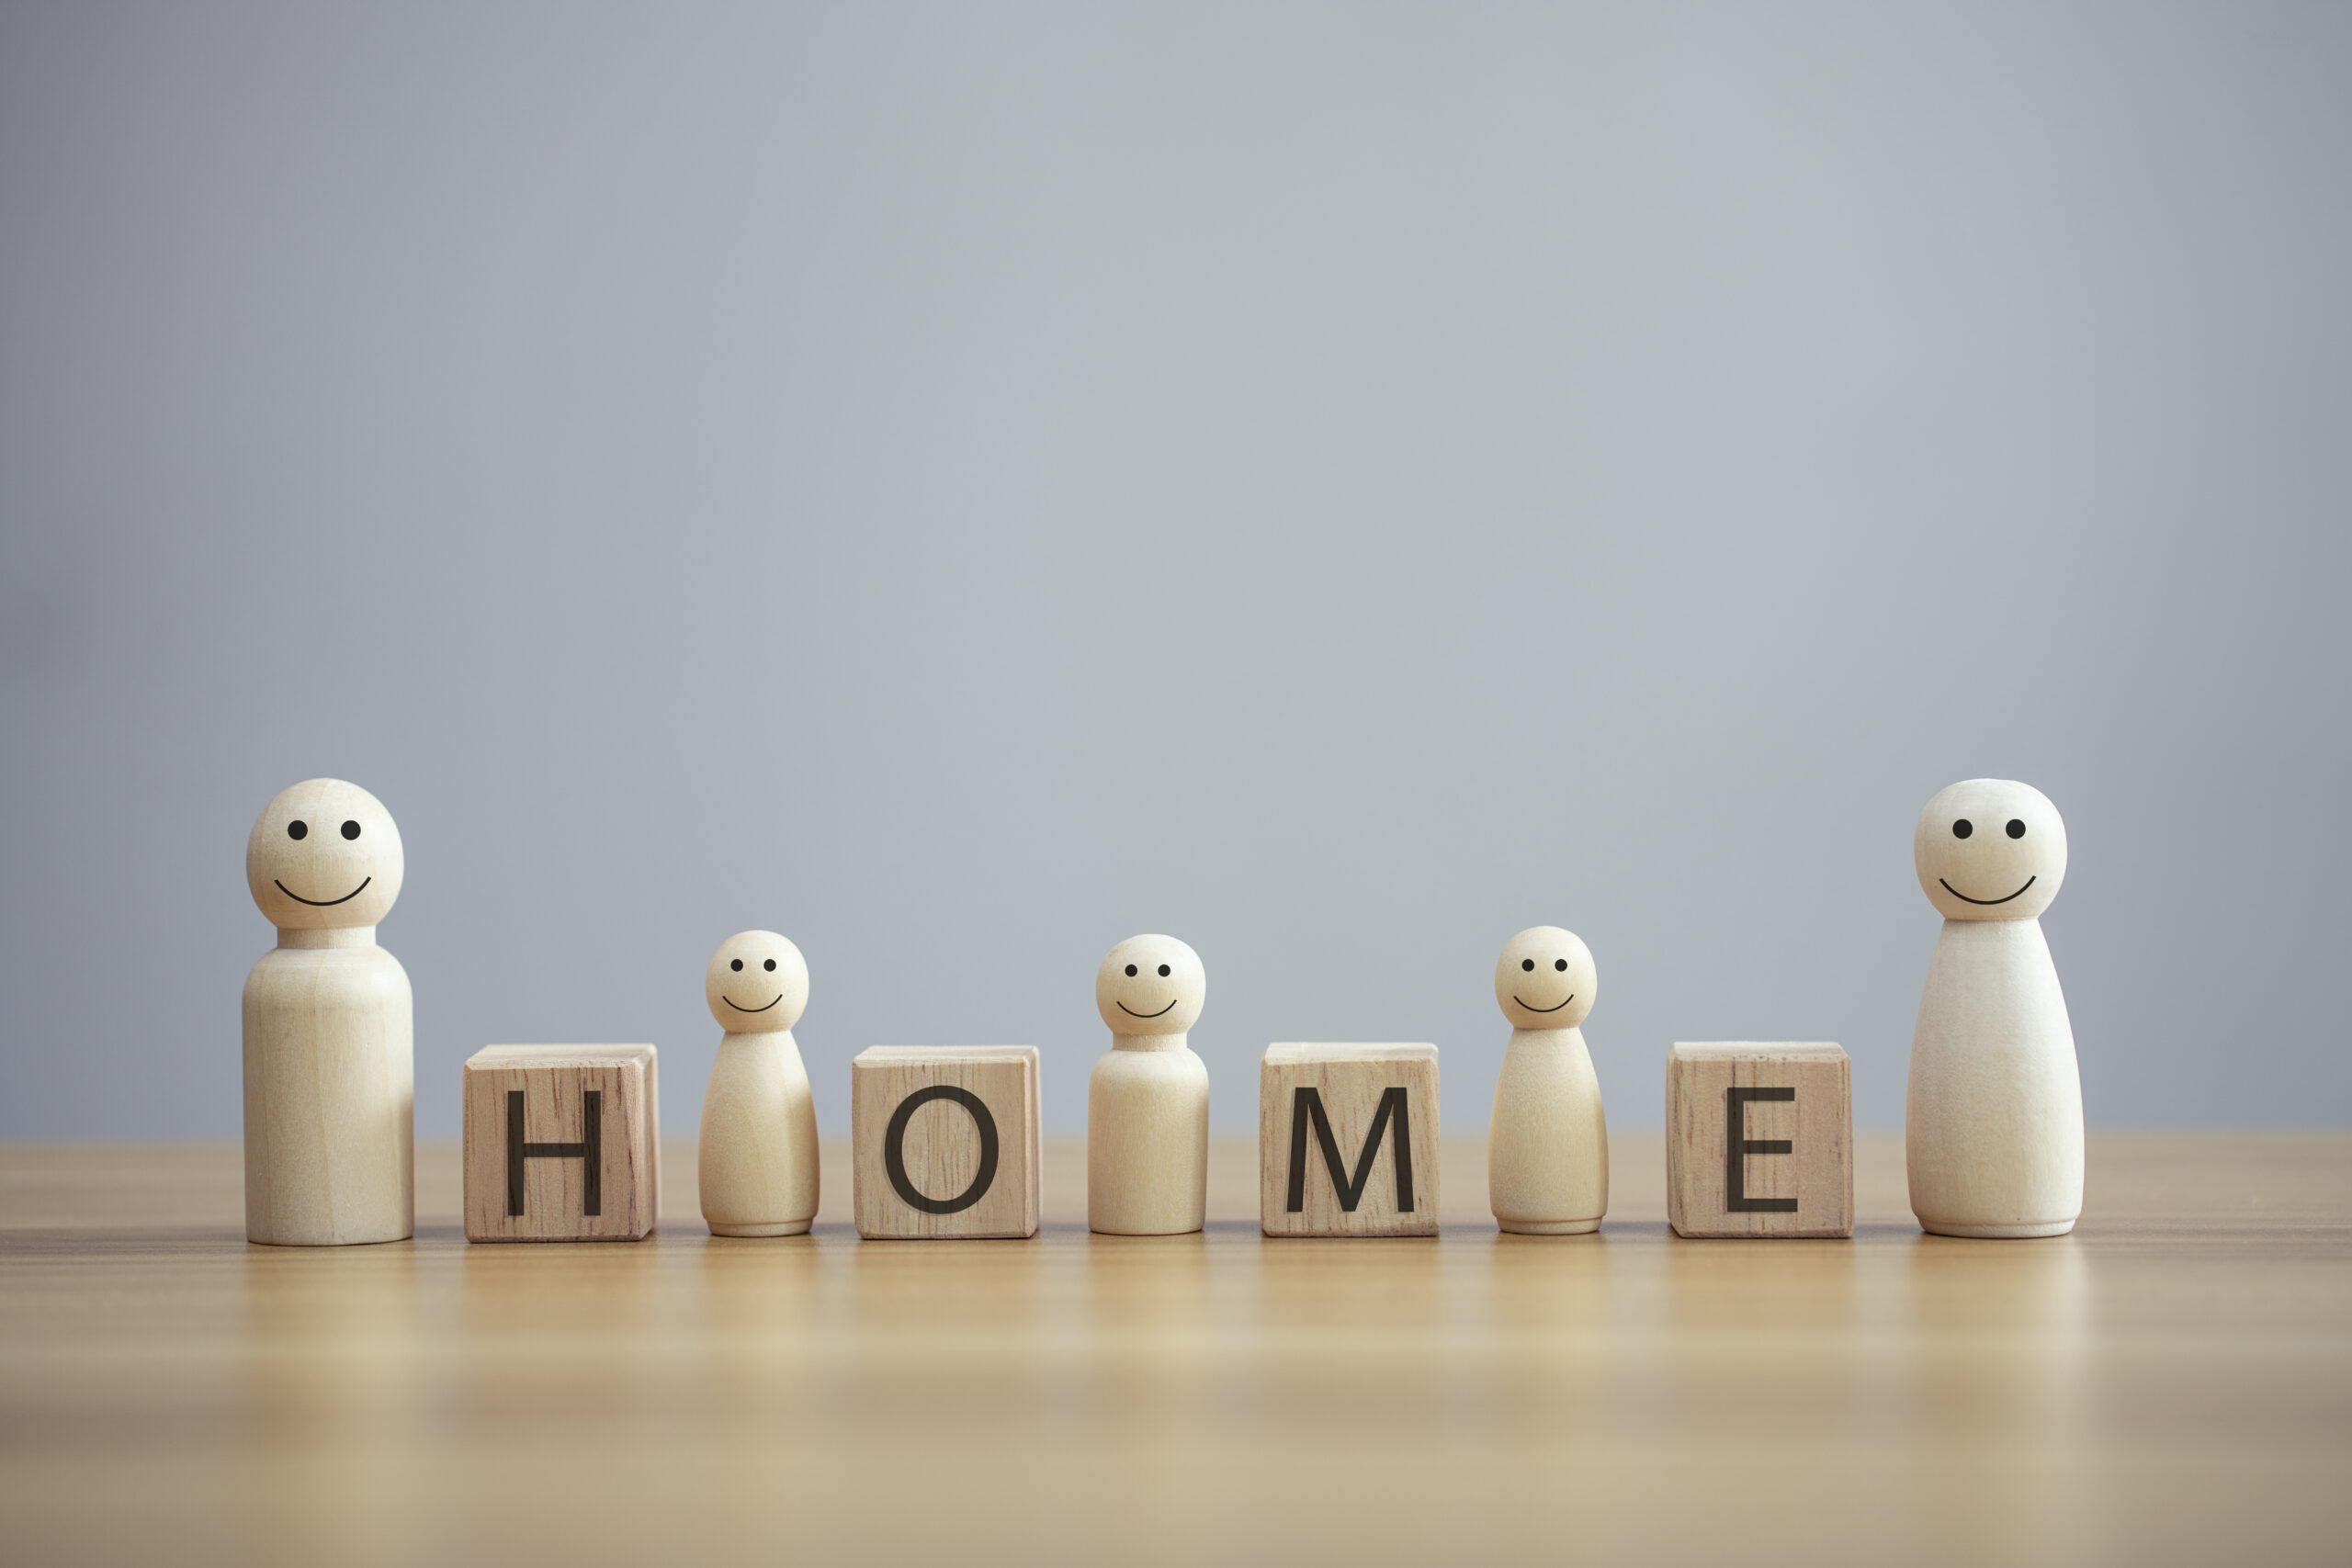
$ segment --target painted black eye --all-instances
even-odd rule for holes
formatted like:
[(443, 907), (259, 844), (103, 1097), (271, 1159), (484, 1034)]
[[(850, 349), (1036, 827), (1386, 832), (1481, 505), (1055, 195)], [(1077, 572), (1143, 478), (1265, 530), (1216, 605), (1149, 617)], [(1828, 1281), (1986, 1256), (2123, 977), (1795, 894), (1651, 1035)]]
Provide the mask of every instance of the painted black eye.
[(743, 968), (742, 962), (740, 958), (730, 962), (730, 968), (732, 971), (739, 972)]
[(2026, 824), (2020, 819), (2010, 819), (2007, 825), (2006, 830), (2008, 837), (2014, 840), (2021, 839), (2027, 831)]
[(1171, 973), (1170, 965), (1163, 964), (1158, 967), (1158, 974), (1162, 977), (1168, 977)]
[(770, 958), (764, 962), (763, 967), (767, 972), (774, 972), (776, 968), (776, 960)]
[(1556, 971), (1565, 972), (1568, 966), (1565, 958), (1555, 961), (1555, 967)]
[(1968, 819), (1962, 818), (1955, 821), (1952, 827), (1952, 833), (1955, 838), (1964, 840), (1970, 837), (1973, 832), (1973, 825)]
[(295, 840), (301, 840), (307, 836), (308, 830), (307, 823), (299, 818), (288, 823), (287, 829), (288, 838)]
[(1522, 961), (1522, 970), (1532, 972), (1534, 967), (1534, 962), (1531, 957)]
[(347, 819), (341, 825), (341, 835), (347, 840), (356, 840), (361, 834), (361, 825), (355, 819)]
[(1125, 973), (1128, 977), (1134, 977), (1137, 973), (1136, 965), (1130, 964), (1125, 966)]

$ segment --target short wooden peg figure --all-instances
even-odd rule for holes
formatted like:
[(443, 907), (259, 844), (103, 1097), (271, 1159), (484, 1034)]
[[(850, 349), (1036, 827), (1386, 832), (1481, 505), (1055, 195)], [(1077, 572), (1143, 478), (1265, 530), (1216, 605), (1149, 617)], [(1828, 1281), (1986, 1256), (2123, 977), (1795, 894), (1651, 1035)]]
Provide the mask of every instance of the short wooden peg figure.
[(655, 1230), (660, 1206), (658, 1054), (651, 1044), (580, 1045), (489, 1045), (469, 1057), (462, 1068), (463, 1195), (466, 1235), (471, 1242), (641, 1240)]
[(1199, 1232), (1204, 1224), (1209, 1091), (1206, 1067), (1188, 1045), (1188, 1032), (1203, 1011), (1205, 971), (1193, 948), (1173, 937), (1143, 934), (1119, 943), (1102, 959), (1094, 983), (1098, 1010), (1113, 1034), (1113, 1049), (1096, 1063), (1090, 1080), (1088, 1138), (1089, 1227), (1096, 1232), (1135, 1236)]
[(716, 952), (706, 973), (706, 999), (724, 1032), (703, 1105), (697, 1156), (699, 1199), (703, 1214), (714, 1235), (749, 1238), (807, 1234), (819, 1207), (820, 1178), (817, 1124), (808, 1080), (791, 1029), (805, 1011), (809, 980), (802, 954), (792, 942), (774, 932), (752, 930), (729, 938)]
[(1261, 1060), (1261, 1230), (1268, 1235), (1335, 1237), (1433, 1235), (1439, 1234), (1438, 1053), (1431, 1043), (1363, 1044), (1272, 1043)]
[(319, 1246), (382, 1242), (408, 1238), (413, 1231), (413, 1065), (412, 990), (401, 965), (376, 942), (376, 925), (391, 908), (401, 887), (405, 863), (400, 834), (385, 807), (366, 789), (323, 777), (294, 784), (268, 803), (249, 835), (245, 871), (252, 897), (277, 929), (278, 945), (253, 967), (243, 989), (244, 1192), (248, 1239), (258, 1244)]
[(1033, 1046), (869, 1047), (852, 1061), (853, 1210), (860, 1236), (871, 1239), (1014, 1238), (1033, 1236), (1039, 1227), (1042, 1189), (1038, 1051)]
[(1598, 978), (1592, 954), (1580, 938), (1560, 927), (1544, 926), (1524, 930), (1509, 942), (1497, 964), (1494, 989), (1504, 1015), (1513, 1025), (1495, 1093), (1489, 1136), (1489, 1204), (1502, 1231), (1534, 1235), (1565, 1235), (1595, 1232), (1608, 1206), (1609, 1173), (1606, 1130), (1600, 1086), (1579, 1026), (1592, 1008)]
[(1926, 980), (1910, 1058), (1905, 1149), (1911, 1205), (1925, 1231), (1962, 1237), (2044, 1237), (2069, 1233), (2080, 1214), (2084, 1179), (2084, 1126), (2078, 1068), (2068, 1011), (2039, 916), (2052, 901), (2065, 875), (2068, 840), (2058, 810), (2041, 792), (2015, 781), (1975, 779), (1951, 785), (1928, 801), (1915, 831), (1915, 865), (1921, 888), (1944, 919)]
[(1833, 1043), (1675, 1043), (1668, 1055), (1666, 1106), (1668, 1217), (1674, 1232), (1688, 1238), (1849, 1237), (1854, 1223), (1849, 1059)]

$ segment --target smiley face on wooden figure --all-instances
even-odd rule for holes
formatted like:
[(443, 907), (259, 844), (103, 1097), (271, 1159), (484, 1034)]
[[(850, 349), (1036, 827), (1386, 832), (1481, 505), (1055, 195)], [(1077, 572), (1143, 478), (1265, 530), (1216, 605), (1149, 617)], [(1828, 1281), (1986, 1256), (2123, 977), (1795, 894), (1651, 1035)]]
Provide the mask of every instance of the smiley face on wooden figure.
[(372, 928), (391, 909), (401, 889), (405, 861), (399, 831), (385, 807), (366, 789), (341, 780), (319, 777), (292, 785), (273, 798), (257, 819), (249, 837), (246, 863), (249, 888), (260, 910), (281, 931)]
[(806, 963), (797, 945), (781, 934), (753, 929), (728, 938), (715, 953), (706, 972), (706, 998), (713, 1015), (729, 1033), (762, 1033), (789, 1031), (801, 1018), (808, 1001), (809, 982)]

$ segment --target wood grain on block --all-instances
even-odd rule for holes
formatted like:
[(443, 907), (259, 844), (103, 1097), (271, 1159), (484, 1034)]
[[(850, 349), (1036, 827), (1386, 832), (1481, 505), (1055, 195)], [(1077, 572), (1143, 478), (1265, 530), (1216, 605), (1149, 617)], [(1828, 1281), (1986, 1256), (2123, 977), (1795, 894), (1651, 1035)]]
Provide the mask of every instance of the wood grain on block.
[(657, 1053), (651, 1044), (492, 1045), (478, 1052), (464, 1064), (462, 1078), (465, 1232), (474, 1242), (639, 1240), (654, 1231), (660, 1206)]
[(1279, 1043), (1270, 1044), (1261, 1060), (1261, 1228), (1270, 1236), (1391, 1236), (1436, 1235), (1439, 1229), (1438, 1050), (1432, 1043)]
[(397, 827), (380, 802), (364, 789), (337, 779), (311, 779), (283, 791), (265, 807), (249, 834), (246, 862), (249, 892), (277, 930), (278, 944), (253, 967), (242, 1004), (246, 1232), (251, 1242), (322, 1247), (399, 1240), (413, 1231), (413, 998), (399, 961), (376, 943), (376, 923), (390, 912), (403, 883), (404, 855)]
[(1667, 1091), (1668, 1215), (1674, 1231), (1686, 1237), (1843, 1237), (1851, 1235), (1854, 1219), (1849, 1065), (1846, 1053), (1835, 1043), (1676, 1043), (1669, 1052)]
[(1038, 1052), (1033, 1045), (945, 1047), (870, 1047), (852, 1060), (853, 1205), (859, 1235), (872, 1239), (1018, 1238), (1035, 1235), (1041, 1213), (1041, 1145)]

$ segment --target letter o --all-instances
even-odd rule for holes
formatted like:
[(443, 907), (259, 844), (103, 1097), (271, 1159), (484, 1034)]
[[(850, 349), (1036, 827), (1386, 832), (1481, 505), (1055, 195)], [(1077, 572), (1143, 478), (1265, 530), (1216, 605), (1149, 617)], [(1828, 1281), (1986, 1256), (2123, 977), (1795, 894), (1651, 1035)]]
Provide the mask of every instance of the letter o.
[[(885, 1168), (893, 1190), (903, 1201), (921, 1212), (941, 1215), (956, 1213), (977, 1204), (991, 1187), (999, 1164), (999, 1134), (993, 1117), (979, 1097), (959, 1086), (934, 1084), (917, 1090), (897, 1106), (887, 1126), (884, 1147)], [(914, 1111), (933, 1100), (949, 1100), (962, 1106), (972, 1117), (979, 1137), (980, 1152), (978, 1168), (969, 1186), (959, 1195), (944, 1200), (929, 1197), (913, 1185), (905, 1168), (903, 1141)]]

